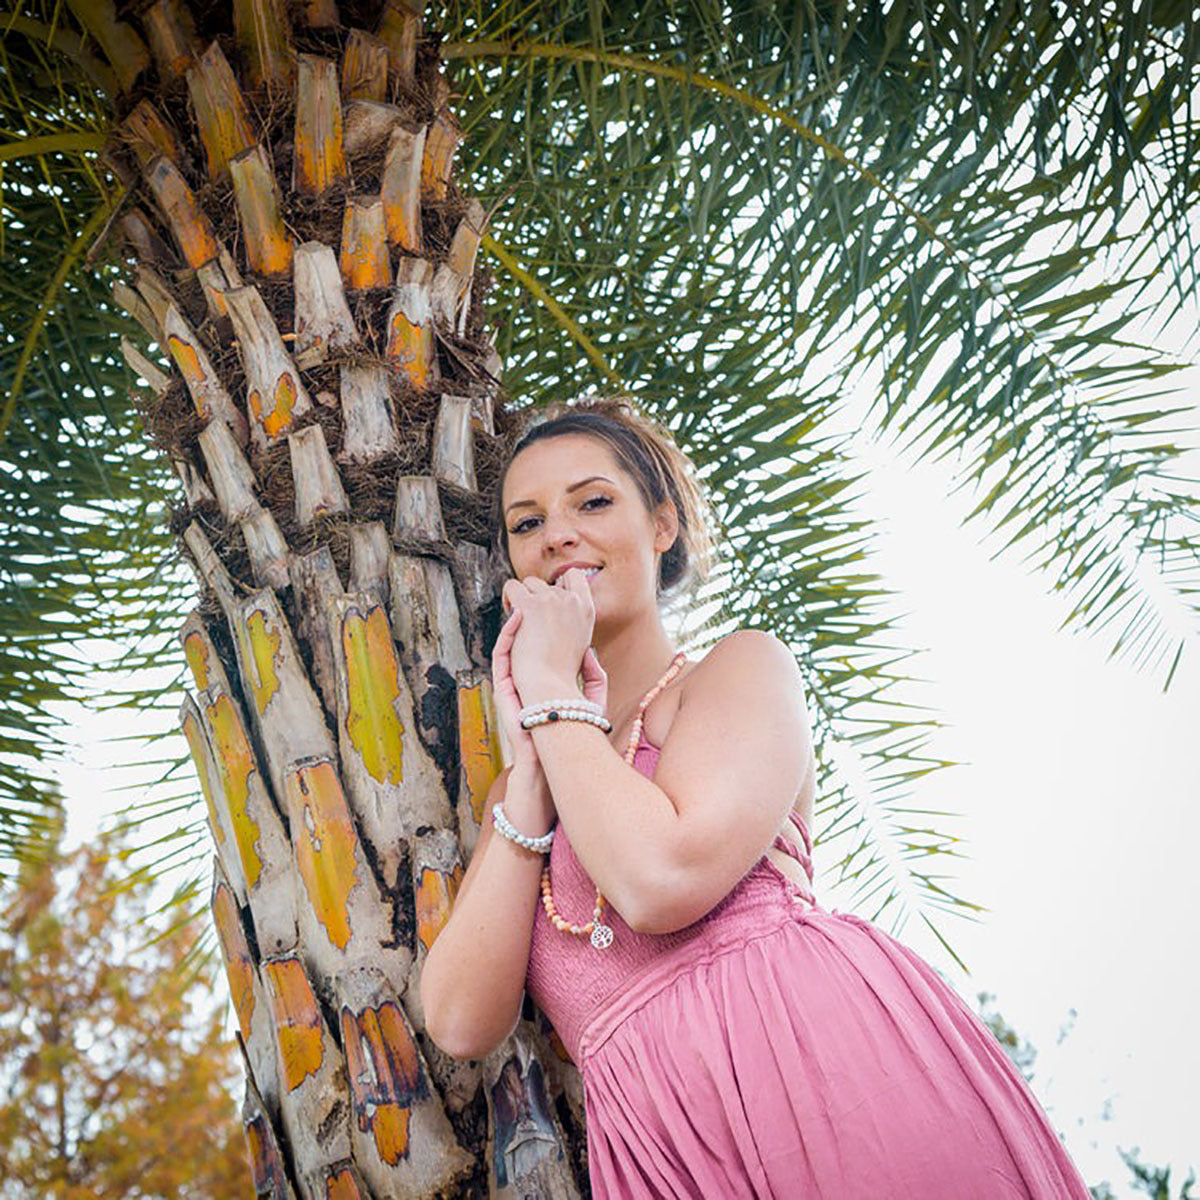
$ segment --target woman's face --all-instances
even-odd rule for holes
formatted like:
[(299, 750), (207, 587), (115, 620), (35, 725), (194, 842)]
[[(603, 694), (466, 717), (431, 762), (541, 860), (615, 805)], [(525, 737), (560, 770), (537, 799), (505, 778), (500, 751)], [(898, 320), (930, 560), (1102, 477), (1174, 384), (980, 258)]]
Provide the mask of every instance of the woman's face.
[(517, 453), (503, 482), (502, 505), (509, 557), (518, 580), (534, 576), (554, 585), (565, 567), (576, 564), (601, 568), (589, 578), (598, 620), (648, 603), (655, 604), (658, 558), (673, 544), (678, 528), (673, 503), (663, 501), (656, 520), (647, 509), (632, 477), (621, 467), (605, 441), (573, 432), (536, 441)]

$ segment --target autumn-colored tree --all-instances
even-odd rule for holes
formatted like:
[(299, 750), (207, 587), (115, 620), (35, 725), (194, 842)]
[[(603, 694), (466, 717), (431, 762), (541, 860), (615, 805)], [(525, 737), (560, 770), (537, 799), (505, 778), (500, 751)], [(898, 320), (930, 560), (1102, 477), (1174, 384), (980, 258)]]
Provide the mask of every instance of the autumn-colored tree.
[(29, 866), (0, 895), (0, 1194), (7, 1200), (78, 1200), (102, 1197), (242, 1197), (250, 1190), (245, 1145), (230, 1084), (241, 1071), (206, 982), (183, 969), (190, 937), (155, 938), (160, 931), (144, 918), (148, 886), (114, 887), (125, 871), (112, 860), (116, 847), (110, 836), (66, 854), (61, 850), (61, 829), (54, 853), (45, 862)]

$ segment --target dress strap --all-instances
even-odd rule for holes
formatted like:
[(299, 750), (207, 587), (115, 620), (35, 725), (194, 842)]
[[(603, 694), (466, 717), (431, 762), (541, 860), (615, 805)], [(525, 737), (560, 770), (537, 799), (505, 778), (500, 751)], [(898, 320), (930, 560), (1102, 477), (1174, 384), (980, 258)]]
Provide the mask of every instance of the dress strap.
[(794, 842), (790, 837), (786, 837), (782, 832), (776, 835), (774, 845), (807, 867), (811, 865), (811, 855), (812, 849), (811, 838), (807, 827), (803, 819), (794, 808), (788, 812), (788, 816), (800, 836), (803, 849)]

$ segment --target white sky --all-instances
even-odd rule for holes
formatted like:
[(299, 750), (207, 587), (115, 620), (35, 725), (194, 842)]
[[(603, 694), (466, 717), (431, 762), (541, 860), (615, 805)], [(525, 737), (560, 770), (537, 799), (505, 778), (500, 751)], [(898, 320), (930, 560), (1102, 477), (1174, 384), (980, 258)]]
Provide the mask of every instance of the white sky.
[[(961, 920), (944, 927), (973, 974), (965, 979), (935, 942), (910, 921), (903, 937), (949, 976), (966, 996), (990, 990), (1004, 1018), (1038, 1049), (1034, 1086), (1091, 1185), (1107, 1177), (1119, 1195), (1133, 1195), (1113, 1146), (1141, 1147), (1143, 1162), (1176, 1165), (1181, 1185), (1189, 1164), (1200, 1165), (1194, 1081), (1200, 1074), (1200, 1040), (1194, 1034), (1198, 944), (1192, 924), (1197, 908), (1196, 847), (1200, 842), (1200, 778), (1194, 740), (1200, 706), (1200, 643), (1193, 630), (1169, 693), (1161, 692), (1161, 679), (1106, 657), (1119, 625), (1093, 636), (1057, 630), (1072, 604), (1043, 577), (1027, 575), (1012, 556), (990, 562), (998, 538), (983, 544), (985, 524), (961, 528), (971, 498), (952, 494), (949, 466), (900, 464), (885, 447), (861, 445), (872, 470), (865, 510), (881, 522), (876, 568), (900, 595), (895, 610), (907, 613), (894, 640), (927, 651), (906, 666), (928, 682), (911, 689), (910, 699), (933, 706), (944, 723), (929, 753), (968, 764), (933, 773), (915, 785), (915, 807), (961, 812), (967, 859), (957, 867), (958, 892), (990, 909), (978, 926)], [(1200, 475), (1200, 454), (1190, 455), (1191, 474)]]

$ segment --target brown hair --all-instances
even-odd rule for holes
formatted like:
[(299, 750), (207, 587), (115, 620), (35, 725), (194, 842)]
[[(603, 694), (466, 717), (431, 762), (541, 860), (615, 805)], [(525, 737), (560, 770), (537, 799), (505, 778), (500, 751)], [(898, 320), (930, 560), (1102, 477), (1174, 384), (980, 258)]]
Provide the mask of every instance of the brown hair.
[(511, 571), (502, 506), (503, 483), (516, 454), (535, 441), (567, 434), (585, 434), (603, 440), (611, 449), (620, 466), (632, 477), (649, 512), (653, 513), (664, 499), (672, 500), (679, 518), (678, 536), (659, 561), (658, 595), (707, 578), (711, 563), (712, 544), (708, 530), (709, 507), (694, 475), (694, 466), (664, 427), (634, 406), (629, 396), (621, 395), (588, 397), (572, 402), (554, 402), (531, 411), (504, 464), (496, 485), (492, 519), (495, 532), (492, 549), (497, 561)]

